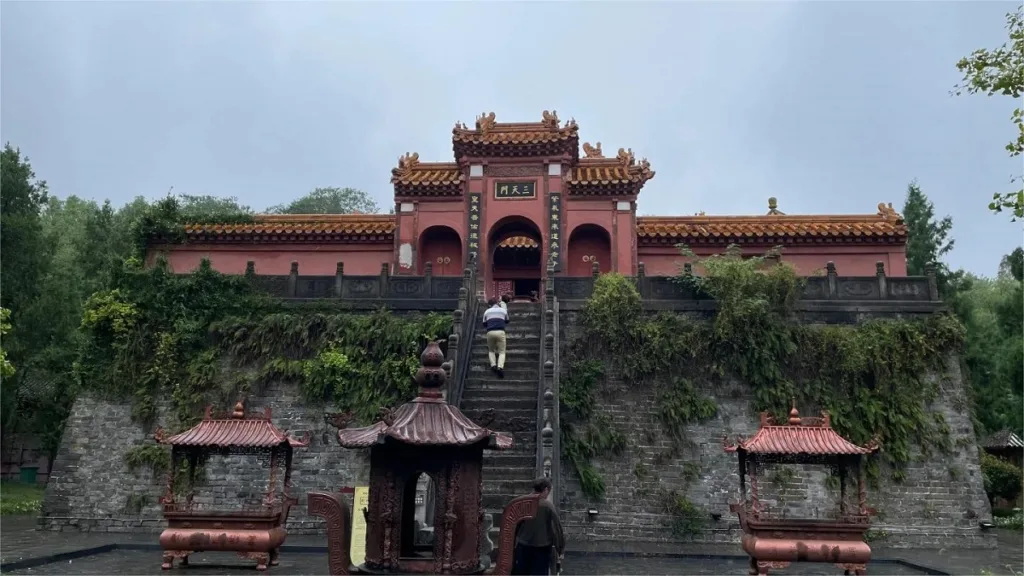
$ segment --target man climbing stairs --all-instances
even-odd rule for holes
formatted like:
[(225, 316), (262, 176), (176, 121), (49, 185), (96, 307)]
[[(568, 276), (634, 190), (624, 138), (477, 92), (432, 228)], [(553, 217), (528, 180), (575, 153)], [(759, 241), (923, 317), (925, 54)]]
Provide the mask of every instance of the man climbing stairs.
[(483, 471), (484, 485), (483, 505), (486, 513), (493, 515), (495, 530), (499, 527), (503, 508), (511, 499), (531, 492), (536, 473), (536, 449), (538, 396), (540, 376), (541, 332), (542, 326), (541, 305), (537, 303), (512, 303), (507, 306), (510, 320), (507, 326), (506, 357), (503, 378), (491, 371), (485, 331), (479, 318), (474, 334), (469, 367), (460, 408), (474, 421), (491, 429), (514, 434), (513, 450), (485, 454)]

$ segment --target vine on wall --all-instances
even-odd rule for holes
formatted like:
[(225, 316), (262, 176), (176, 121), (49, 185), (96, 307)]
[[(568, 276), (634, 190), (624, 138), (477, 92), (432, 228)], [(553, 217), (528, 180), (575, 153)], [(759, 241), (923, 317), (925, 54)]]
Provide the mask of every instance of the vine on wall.
[[(924, 452), (951, 449), (947, 426), (941, 414), (926, 409), (940, 391), (938, 378), (951, 354), (960, 348), (964, 329), (952, 316), (940, 315), (921, 320), (872, 320), (853, 326), (811, 326), (795, 321), (794, 308), (802, 289), (802, 281), (791, 267), (767, 256), (744, 259), (734, 246), (722, 254), (696, 260), (695, 267), (704, 271), (701, 276), (681, 275), (677, 280), (715, 299), (718, 308), (710, 322), (671, 313), (644, 315), (639, 293), (631, 279), (613, 273), (601, 276), (580, 315), (580, 333), (570, 344), (566, 356), (568, 371), (561, 388), (562, 417), (573, 425), (562, 428), (564, 450), (588, 497), (601, 498), (603, 483), (589, 460), (609, 453), (598, 439), (587, 434), (587, 414), (578, 411), (572, 401), (582, 388), (595, 389), (602, 373), (616, 373), (628, 387), (654, 389), (663, 430), (678, 438), (688, 425), (715, 416), (715, 402), (699, 393), (695, 382), (717, 387), (736, 380), (752, 389), (752, 411), (766, 410), (784, 417), (793, 398), (801, 407), (817, 406), (830, 411), (835, 429), (856, 443), (866, 444), (877, 433), (882, 442), (881, 460), (887, 464), (895, 480), (901, 480), (914, 445)], [(878, 460), (869, 461), (869, 474), (878, 477)], [(604, 435), (614, 434), (606, 421), (599, 426)]]
[(324, 305), (312, 310), (292, 309), (258, 291), (244, 278), (216, 273), (205, 260), (198, 270), (188, 275), (173, 275), (163, 262), (145, 270), (138, 261), (128, 261), (112, 289), (92, 295), (82, 316), (85, 342), (75, 367), (84, 389), (113, 400), (132, 399), (134, 416), (142, 423), (154, 422), (159, 404), (171, 402), (179, 429), (194, 425), (206, 404), (224, 405), (270, 380), (297, 382), (307, 400), (336, 406), (342, 411), (351, 411), (361, 422), (370, 419), (382, 409), (410, 399), (415, 390), (411, 378), (418, 365), (418, 357), (426, 340), (442, 338), (451, 331), (450, 318), (439, 315), (401, 316), (382, 310), (367, 315), (325, 311)]

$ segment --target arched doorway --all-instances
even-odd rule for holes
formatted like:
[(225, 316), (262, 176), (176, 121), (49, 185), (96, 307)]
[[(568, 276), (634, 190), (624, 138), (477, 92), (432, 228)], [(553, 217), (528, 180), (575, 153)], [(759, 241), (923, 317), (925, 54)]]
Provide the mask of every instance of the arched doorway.
[(438, 276), (457, 276), (462, 274), (462, 241), (457, 232), (450, 227), (438, 225), (427, 228), (419, 236), (419, 273), (423, 275), (427, 261), (432, 263), (432, 274)]
[(612, 268), (610, 236), (606, 230), (600, 226), (593, 224), (582, 224), (574, 229), (570, 235), (567, 252), (568, 256), (567, 272), (570, 277), (591, 276), (593, 263), (597, 262), (601, 273), (610, 272)]
[(402, 532), (400, 542), (400, 556), (407, 558), (429, 558), (433, 556), (434, 540), (434, 503), (436, 486), (430, 476), (423, 472), (418, 472), (407, 478), (402, 494), (403, 495), (401, 524)]
[(488, 291), (490, 296), (497, 296), (507, 293), (520, 298), (528, 298), (540, 293), (540, 282), (542, 275), (542, 262), (543, 242), (539, 228), (526, 218), (513, 216), (502, 219), (492, 227), (489, 235), (491, 284)]

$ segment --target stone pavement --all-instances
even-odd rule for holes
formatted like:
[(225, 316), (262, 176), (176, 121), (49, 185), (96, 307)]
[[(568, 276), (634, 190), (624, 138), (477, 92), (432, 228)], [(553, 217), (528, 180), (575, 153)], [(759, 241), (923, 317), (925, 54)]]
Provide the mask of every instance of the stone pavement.
[[(3, 564), (90, 548), (117, 544), (118, 548), (98, 554), (68, 559), (16, 570), (4, 570), (4, 574), (161, 574), (157, 535), (150, 533), (78, 533), (36, 531), (34, 518), (3, 516), (0, 520), (0, 554)], [(564, 575), (610, 574), (746, 574), (746, 562), (738, 545), (712, 546), (675, 546), (673, 556), (641, 556), (609, 552), (605, 545), (602, 552), (579, 544), (575, 550), (571, 546), (563, 567)], [(869, 565), (869, 573), (900, 575), (938, 573), (974, 575), (983, 573), (1017, 575), (1024, 573), (1024, 549), (1021, 532), (998, 531), (999, 549), (990, 551), (890, 549), (875, 549), (873, 556), (877, 561)], [(191, 575), (252, 573), (253, 563), (225, 553), (204, 553), (193, 556), (191, 568), (175, 572)], [(282, 551), (281, 565), (270, 570), (273, 575), (327, 574), (327, 553)], [(794, 564), (782, 574), (839, 574), (834, 566), (823, 564)], [(326, 538), (316, 536), (294, 536), (288, 538), (287, 547), (324, 547)], [(891, 561), (896, 559), (911, 562), (911, 567)], [(931, 571), (915, 569), (913, 565), (927, 567)]]

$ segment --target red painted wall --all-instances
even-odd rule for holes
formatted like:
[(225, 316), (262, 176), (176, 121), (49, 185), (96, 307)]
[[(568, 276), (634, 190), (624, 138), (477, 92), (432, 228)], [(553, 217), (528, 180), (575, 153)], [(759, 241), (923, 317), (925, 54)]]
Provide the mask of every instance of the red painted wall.
[[(887, 276), (907, 276), (905, 248), (901, 246), (794, 246), (782, 249), (781, 261), (791, 263), (801, 275), (807, 276), (824, 271), (827, 261), (835, 262), (837, 273), (842, 276), (874, 276), (876, 272), (876, 262), (883, 261)], [(678, 274), (683, 264), (689, 260), (681, 255), (676, 248), (669, 246), (650, 247), (642, 246), (638, 248), (638, 261), (645, 263), (645, 273), (650, 276), (665, 276)], [(720, 253), (725, 249), (701, 247), (694, 247), (692, 251), (700, 257)], [(764, 254), (770, 247), (744, 247), (744, 254), (755, 255)]]
[(256, 274), (279, 275), (289, 274), (292, 260), (299, 262), (299, 275), (335, 275), (338, 261), (343, 262), (345, 275), (374, 275), (380, 273), (382, 264), (393, 262), (393, 250), (391, 245), (341, 245), (335, 244), (269, 245), (211, 245), (189, 244), (169, 249), (150, 249), (147, 254), (147, 264), (153, 265), (158, 254), (164, 254), (171, 269), (177, 273), (186, 273), (198, 268), (202, 259), (209, 259), (213, 269), (226, 274), (244, 274), (248, 260), (254, 261)]
[(610, 238), (605, 230), (594, 225), (584, 225), (576, 227), (570, 237), (566, 263), (566, 271), (568, 276), (578, 277), (591, 275), (594, 260), (598, 261), (600, 273), (606, 273), (612, 271), (612, 254)]

